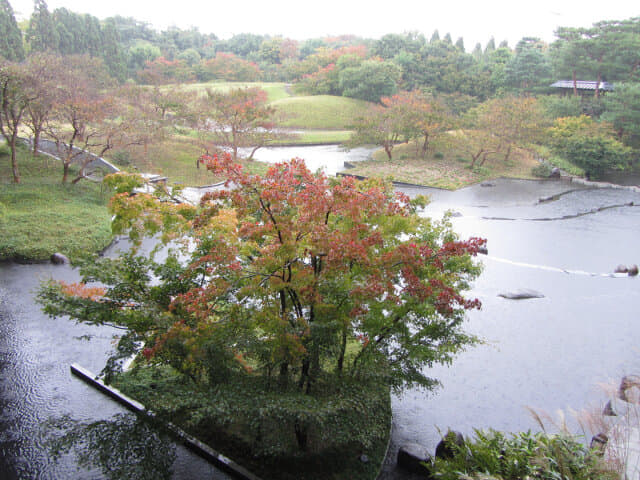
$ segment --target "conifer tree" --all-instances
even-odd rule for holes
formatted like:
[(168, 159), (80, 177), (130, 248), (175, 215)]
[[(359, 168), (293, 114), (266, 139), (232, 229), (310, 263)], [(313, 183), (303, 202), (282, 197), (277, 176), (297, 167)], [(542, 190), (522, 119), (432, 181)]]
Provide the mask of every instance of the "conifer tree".
[(34, 10), (30, 19), (26, 35), (31, 51), (45, 52), (46, 51), (57, 51), (58, 43), (57, 38), (57, 34), (51, 13), (49, 12), (47, 4), (45, 0), (34, 0)]
[(8, 0), (0, 0), (0, 55), (6, 59), (12, 61), (20, 61), (24, 59), (24, 51), (22, 41), (22, 35), (17, 25), (15, 18), (14, 12)]

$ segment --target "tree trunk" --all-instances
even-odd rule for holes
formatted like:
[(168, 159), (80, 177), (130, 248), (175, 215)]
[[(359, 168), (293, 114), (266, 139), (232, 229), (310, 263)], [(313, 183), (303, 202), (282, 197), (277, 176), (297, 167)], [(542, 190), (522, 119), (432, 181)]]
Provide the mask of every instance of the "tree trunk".
[(255, 153), (261, 146), (256, 146), (258, 147), (253, 148), (250, 154), (247, 158), (248, 161), (253, 161), (253, 157)]
[(601, 73), (598, 73), (596, 85), (595, 90), (595, 98), (598, 99), (599, 99), (600, 93), (599, 94), (599, 89), (601, 81)]
[(19, 171), (16, 154), (16, 135), (14, 134), (11, 139), (10, 145), (11, 155), (11, 161), (13, 177), (13, 182), (19, 185), (20, 181), (20, 176)]
[(33, 156), (38, 156), (38, 150), (40, 139), (40, 131), (41, 130), (37, 129), (34, 131), (33, 148)]
[(572, 70), (572, 75), (573, 87), (574, 97), (578, 97), (577, 84), (576, 69)]
[(504, 156), (504, 160), (505, 162), (509, 160), (510, 154), (512, 150), (512, 145), (509, 145), (506, 152)]
[(484, 149), (481, 149), (481, 150), (476, 153), (478, 154), (473, 155), (472, 153), (472, 158), (471, 169), (473, 169), (477, 161), (480, 157), (484, 151)]
[(427, 151), (429, 143), (429, 134), (428, 132), (424, 132), (424, 141), (422, 147), (421, 154), (421, 158), (424, 159), (426, 158)]
[(69, 168), (70, 164), (68, 162), (64, 162), (63, 165), (63, 174), (62, 183), (65, 184), (66, 184), (68, 180)]
[(285, 389), (286, 389), (288, 382), (288, 366), (289, 366), (287, 362), (283, 362), (280, 366), (279, 378), (278, 381), (280, 388)]
[(342, 335), (342, 340), (340, 348), (340, 352), (339, 354), (337, 368), (339, 373), (341, 374), (343, 370), (345, 353), (346, 352), (347, 336), (346, 328), (343, 328)]
[(386, 153), (388, 157), (388, 160), (391, 161), (392, 159), (392, 153), (393, 145), (389, 143), (385, 143), (383, 146)]
[(307, 428), (303, 426), (302, 427), (297, 419), (294, 426), (294, 428), (297, 442), (298, 446), (301, 451), (306, 451), (307, 447), (308, 434), (307, 433)]
[(298, 389), (303, 390), (306, 381), (307, 387), (306, 393), (309, 393), (311, 381), (309, 371), (310, 373), (310, 365), (311, 363), (308, 355), (304, 359), (302, 365), (300, 379), (298, 385)]

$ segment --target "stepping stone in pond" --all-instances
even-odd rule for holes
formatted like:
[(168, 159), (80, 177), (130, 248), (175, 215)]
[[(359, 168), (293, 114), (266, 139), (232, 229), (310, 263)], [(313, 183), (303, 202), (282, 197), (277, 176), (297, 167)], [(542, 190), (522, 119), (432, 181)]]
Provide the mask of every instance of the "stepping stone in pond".
[(516, 299), (516, 300), (520, 299), (541, 298), (546, 297), (542, 293), (535, 290), (529, 289), (519, 289), (514, 291), (501, 293), (498, 296), (509, 299)]

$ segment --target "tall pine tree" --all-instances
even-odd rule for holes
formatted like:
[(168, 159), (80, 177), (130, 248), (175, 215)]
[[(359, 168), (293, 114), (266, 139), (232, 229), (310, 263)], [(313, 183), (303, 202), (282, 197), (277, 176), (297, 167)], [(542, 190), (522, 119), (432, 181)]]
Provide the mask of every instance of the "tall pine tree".
[(45, 0), (34, 0), (34, 9), (29, 24), (26, 35), (31, 51), (35, 52), (56, 51), (58, 50), (57, 34), (51, 13), (49, 12), (47, 4)]
[(0, 55), (6, 59), (12, 61), (20, 61), (24, 59), (24, 50), (22, 40), (22, 34), (17, 25), (13, 9), (7, 0), (0, 0)]

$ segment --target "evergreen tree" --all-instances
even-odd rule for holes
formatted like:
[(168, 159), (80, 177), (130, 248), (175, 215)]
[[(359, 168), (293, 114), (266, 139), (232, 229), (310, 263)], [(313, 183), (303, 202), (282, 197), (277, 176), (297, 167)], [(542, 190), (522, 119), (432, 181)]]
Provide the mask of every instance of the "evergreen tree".
[(24, 59), (24, 51), (22, 41), (22, 35), (17, 25), (13, 9), (7, 0), (0, 0), (0, 55), (6, 59), (12, 61), (20, 61)]
[(102, 28), (102, 36), (103, 42), (102, 53), (102, 57), (107, 68), (111, 76), (122, 83), (127, 77), (127, 70), (126, 57), (120, 41), (120, 36), (115, 23), (112, 19), (107, 19)]
[(475, 46), (473, 51), (472, 52), (472, 56), (478, 61), (482, 60), (483, 52), (482, 47), (480, 42), (477, 42)]
[(30, 47), (31, 51), (37, 51), (41, 52), (48, 51), (58, 51), (58, 43), (57, 34), (51, 13), (49, 12), (47, 4), (45, 0), (34, 0), (34, 10), (31, 17), (27, 31), (26, 37)]
[(491, 37), (486, 46), (485, 49), (484, 53), (486, 54), (490, 54), (492, 52), (496, 50), (494, 37)]

